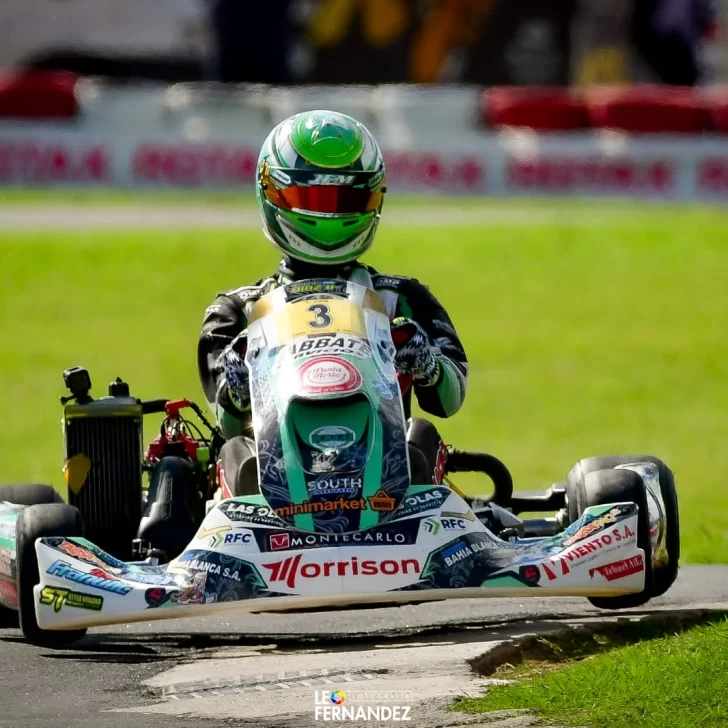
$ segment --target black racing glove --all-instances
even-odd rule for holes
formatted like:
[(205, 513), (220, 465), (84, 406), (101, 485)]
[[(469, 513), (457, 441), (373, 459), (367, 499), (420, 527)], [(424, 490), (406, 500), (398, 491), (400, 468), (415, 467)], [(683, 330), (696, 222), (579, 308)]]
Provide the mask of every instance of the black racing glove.
[(245, 355), (247, 347), (247, 330), (245, 330), (225, 347), (222, 355), (223, 359), (225, 376), (228, 387), (228, 397), (233, 405), (242, 412), (250, 411), (251, 402), (249, 373), (245, 365)]
[(391, 328), (393, 341), (396, 349), (395, 358), (395, 367), (398, 373), (413, 376), (415, 384), (422, 386), (430, 386), (436, 384), (440, 376), (440, 364), (437, 356), (430, 343), (428, 335), (417, 322), (406, 318), (400, 317), (393, 320)]

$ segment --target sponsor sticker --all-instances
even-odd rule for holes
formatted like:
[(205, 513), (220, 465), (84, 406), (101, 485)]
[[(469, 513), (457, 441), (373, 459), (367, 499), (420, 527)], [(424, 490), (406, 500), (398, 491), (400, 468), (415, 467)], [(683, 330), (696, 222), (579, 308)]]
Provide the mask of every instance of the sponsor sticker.
[(90, 564), (98, 566), (106, 570), (115, 569), (119, 573), (125, 568), (125, 564), (109, 555), (105, 558), (100, 555), (93, 552), (89, 549), (69, 541), (62, 540), (56, 544), (52, 544), (56, 548), (72, 557), (83, 561)]
[(293, 298), (315, 293), (323, 293), (328, 295), (347, 296), (347, 282), (340, 280), (328, 280), (324, 279), (312, 280), (308, 280), (294, 282), (289, 284), (285, 287), (286, 293)]
[(296, 504), (292, 503), (286, 506), (280, 507), (274, 510), (278, 515), (284, 518), (301, 514), (311, 514), (341, 510), (350, 510), (354, 511), (363, 510), (367, 510), (367, 505), (365, 499), (346, 499), (339, 497), (338, 499), (313, 502), (309, 500)]
[(361, 386), (362, 380), (360, 373), (351, 363), (344, 359), (332, 356), (320, 356), (305, 362), (298, 371), (301, 384), (304, 389), (312, 393), (321, 394), (353, 392)]
[(519, 576), (524, 582), (530, 586), (534, 586), (538, 584), (540, 580), (540, 571), (538, 567), (534, 565), (527, 565), (519, 567)]
[[(381, 527), (362, 531), (347, 533), (292, 533), (286, 532), (268, 535), (270, 551), (280, 550), (314, 548), (325, 546), (348, 544), (365, 545), (375, 545), (412, 544), (416, 542), (416, 532), (407, 532), (393, 528)], [(404, 524), (399, 525), (404, 529)]]
[(427, 518), (422, 521), (423, 529), (426, 533), (429, 533), (433, 535), (437, 535), (440, 530), (440, 522), (435, 518)]
[(307, 482), (307, 487), (310, 495), (345, 495), (350, 497), (354, 496), (364, 483), (361, 477), (335, 477), (321, 478)]
[(326, 426), (315, 429), (309, 434), (309, 442), (312, 446), (322, 450), (337, 449), (343, 449), (348, 447), (356, 441), (356, 435), (354, 431), (346, 427), (340, 426)]
[[(316, 355), (330, 355), (337, 356), (348, 355), (360, 358), (368, 358), (371, 354), (371, 346), (367, 340), (356, 335), (350, 335), (344, 336), (324, 334), (308, 334), (307, 336), (296, 339), (283, 347), (290, 353), (294, 361)], [(277, 353), (276, 349), (271, 353)]]
[(183, 591), (175, 592), (170, 595), (170, 601), (180, 605), (213, 603), (216, 599), (216, 595), (205, 591), (208, 573), (212, 573), (212, 569), (205, 571), (200, 571), (193, 576), (190, 584)]
[(225, 545), (229, 545), (246, 544), (250, 542), (253, 534), (249, 531), (236, 530), (235, 532), (226, 534), (223, 539), (222, 543)]
[(270, 534), (269, 539), (269, 545), (271, 550), (286, 550), (290, 549), (290, 533), (281, 533), (279, 534)]
[(64, 606), (95, 611), (100, 611), (103, 607), (103, 597), (72, 591), (67, 589), (51, 587), (44, 587), (41, 592), (40, 603), (44, 605), (52, 605), (55, 612), (60, 612)]
[(491, 549), (492, 545), (485, 541), (474, 541), (468, 542), (460, 541), (453, 545), (442, 551), (443, 558), (446, 566), (450, 566), (470, 557), (477, 553)]
[(269, 585), (273, 586), (277, 583), (284, 582), (290, 589), (295, 589), (299, 579), (312, 579), (353, 576), (361, 577), (372, 576), (378, 576), (411, 575), (416, 578), (421, 572), (420, 562), (416, 559), (366, 559), (360, 560), (355, 555), (346, 560), (317, 563), (306, 563), (301, 566), (302, 554), (297, 554), (283, 560), (261, 565), (270, 571), (268, 579)]
[(197, 539), (203, 540), (209, 536), (208, 544), (210, 548), (217, 548), (223, 545), (245, 544), (250, 542), (252, 537), (251, 531), (239, 529), (233, 530), (232, 526), (224, 525), (209, 529), (200, 528), (196, 536)]
[(570, 571), (570, 567), (582, 563), (587, 563), (598, 557), (600, 552), (613, 550), (620, 543), (635, 538), (635, 534), (628, 526), (624, 525), (613, 529), (610, 533), (605, 533), (598, 535), (592, 540), (573, 547), (567, 551), (549, 558), (549, 563), (542, 564), (549, 581), (557, 579), (557, 564), (560, 564), (561, 575), (567, 575)]
[(467, 530), (467, 526), (466, 519), (454, 516), (446, 517), (442, 516), (438, 518), (432, 517), (427, 518), (422, 521), (424, 531), (433, 535), (437, 535), (441, 529), (448, 531), (463, 531)]
[(573, 535), (564, 542), (564, 546), (569, 546), (577, 542), (586, 538), (593, 533), (608, 525), (615, 523), (617, 519), (621, 514), (620, 508), (614, 508), (592, 521), (582, 527)]
[(439, 508), (452, 491), (442, 487), (430, 489), (407, 495), (397, 512), (398, 517), (403, 517)]
[(179, 593), (176, 591), (172, 591), (159, 587), (151, 587), (145, 591), (145, 600), (149, 608), (159, 608), (169, 601), (174, 595)]
[(375, 281), (377, 288), (383, 288), (398, 289), (404, 280), (390, 277), (378, 276)]
[(218, 547), (222, 543), (225, 533), (231, 531), (232, 527), (228, 525), (223, 525), (208, 529), (201, 527), (196, 535), (196, 539), (203, 540), (209, 537), (208, 545), (212, 548)]
[(250, 523), (261, 525), (270, 525), (279, 527), (283, 525), (280, 519), (272, 509), (267, 506), (263, 506), (232, 500), (227, 500), (222, 502), (217, 506), (222, 513), (228, 518), (233, 521), (246, 521)]
[(353, 184), (356, 179), (354, 175), (328, 174), (324, 174), (318, 173), (313, 176), (309, 183), (312, 186), (330, 186), (339, 185), (344, 186)]
[(639, 573), (644, 570), (644, 563), (642, 555), (637, 556), (598, 567), (589, 570), (590, 577), (592, 578), (598, 573), (609, 581), (612, 581)]
[(74, 568), (68, 563), (61, 560), (56, 560), (49, 568), (46, 573), (53, 576), (87, 586), (111, 592), (123, 596), (129, 593), (132, 588), (123, 584), (116, 579), (102, 571), (98, 570), (96, 574), (92, 573), (85, 573)]
[(390, 512), (394, 510), (396, 502), (394, 498), (389, 495), (384, 489), (380, 489), (372, 496), (368, 498), (372, 510), (376, 512)]
[(335, 466), (334, 462), (336, 455), (336, 451), (326, 450), (328, 451), (314, 452), (312, 454), (311, 472), (315, 474), (328, 473), (335, 471)]
[(193, 571), (213, 574), (233, 581), (240, 582), (240, 574), (239, 569), (234, 566), (227, 566), (221, 563), (217, 563), (209, 561), (202, 557), (198, 557), (196, 554), (205, 552), (188, 552), (179, 557), (178, 566)]

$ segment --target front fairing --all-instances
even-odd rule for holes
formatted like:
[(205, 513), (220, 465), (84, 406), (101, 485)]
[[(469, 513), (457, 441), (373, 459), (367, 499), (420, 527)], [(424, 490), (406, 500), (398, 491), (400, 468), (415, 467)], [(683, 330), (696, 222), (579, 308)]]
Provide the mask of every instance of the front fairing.
[(551, 538), (505, 542), (489, 531), (456, 492), (441, 486), (411, 486), (393, 517), (369, 529), (348, 533), (315, 533), (287, 528), (260, 496), (227, 499), (215, 505), (184, 552), (167, 565), (124, 564), (81, 538), (42, 538), (36, 542), (40, 580), (34, 591), (39, 625), (45, 629), (63, 629), (217, 613), (240, 609), (254, 612), (364, 603), (367, 599), (395, 603), (462, 597), (513, 596), (611, 596), (642, 591), (645, 586), (645, 553), (639, 546), (637, 506), (627, 503), (591, 507), (563, 533)]
[(249, 320), (246, 362), (251, 374), (252, 418), (256, 441), (261, 491), (269, 505), (287, 525), (306, 531), (344, 533), (371, 527), (386, 519), (399, 505), (409, 484), (409, 477), (404, 414), (395, 370), (388, 316), (378, 295), (363, 286), (343, 281), (309, 280), (277, 289), (266, 295), (255, 305)]

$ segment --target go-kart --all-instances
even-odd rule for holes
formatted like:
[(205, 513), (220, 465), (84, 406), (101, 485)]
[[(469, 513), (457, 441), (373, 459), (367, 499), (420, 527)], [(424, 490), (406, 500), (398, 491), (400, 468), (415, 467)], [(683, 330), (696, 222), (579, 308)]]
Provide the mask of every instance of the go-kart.
[[(184, 400), (143, 402), (129, 395), (128, 385), (117, 378), (106, 397), (91, 399), (89, 373), (78, 367), (64, 373), (72, 396), (64, 398), (68, 505), (48, 486), (7, 486), (0, 489), (0, 606), (19, 612), (21, 628), (29, 641), (49, 645), (74, 641), (92, 626), (241, 610), (257, 612), (479, 597), (582, 596), (604, 609), (634, 607), (666, 592), (677, 576), (679, 553), (678, 506), (673, 474), (661, 460), (647, 455), (581, 459), (563, 482), (536, 493), (514, 493), (509, 469), (494, 456), (442, 447), (432, 482), (412, 483), (401, 382), (396, 375), (390, 321), (377, 293), (349, 281), (310, 280), (284, 286), (262, 297), (250, 311), (246, 363), (250, 375), (259, 487), (258, 494), (228, 497), (215, 464), (223, 438), (195, 404)], [(158, 548), (147, 527), (158, 509), (166, 509), (185, 543)], [(488, 496), (466, 497), (449, 478), (460, 470), (484, 473), (494, 483)], [(143, 414), (165, 412), (160, 434), (142, 456), (141, 425)], [(197, 413), (198, 425), (182, 416), (187, 407)], [(547, 512), (551, 516), (524, 518), (519, 514)], [(149, 488), (142, 488), (143, 471), (149, 472)]]

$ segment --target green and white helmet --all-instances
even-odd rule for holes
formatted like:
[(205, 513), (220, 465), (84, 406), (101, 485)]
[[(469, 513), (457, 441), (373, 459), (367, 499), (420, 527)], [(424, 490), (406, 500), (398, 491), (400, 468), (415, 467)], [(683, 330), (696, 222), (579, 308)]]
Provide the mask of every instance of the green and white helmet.
[(274, 128), (264, 143), (258, 160), (257, 193), (265, 235), (288, 257), (315, 264), (342, 264), (355, 260), (371, 246), (379, 222), (385, 188), (385, 168), (380, 148), (367, 128), (350, 116), (333, 111), (317, 110), (297, 114), (285, 120)]

